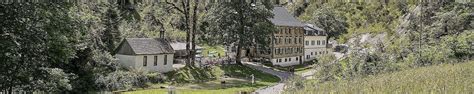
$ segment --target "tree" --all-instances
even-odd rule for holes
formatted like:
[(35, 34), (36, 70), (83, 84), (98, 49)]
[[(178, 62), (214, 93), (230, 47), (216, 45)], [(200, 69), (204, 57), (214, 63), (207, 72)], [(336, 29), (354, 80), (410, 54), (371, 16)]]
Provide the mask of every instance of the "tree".
[(75, 50), (79, 42), (77, 40), (82, 37), (82, 33), (77, 26), (79, 22), (68, 14), (71, 3), (56, 1), (58, 2), (38, 3), (25, 2), (23, 3), (0, 4), (0, 13), (2, 16), (0, 19), (0, 47), (3, 47), (0, 50), (0, 72), (0, 90), (7, 90), (11, 92), (14, 89), (18, 89), (28, 91), (40, 90), (45, 91), (61, 91), (70, 90), (71, 86), (68, 79), (71, 74), (65, 72), (56, 65), (69, 63), (74, 58), (76, 53)]
[(313, 14), (313, 16), (314, 18), (308, 22), (310, 22), (326, 31), (328, 35), (328, 39), (331, 38), (337, 38), (338, 36), (347, 32), (347, 26), (348, 28), (346, 21), (342, 18), (344, 17), (339, 16), (334, 12), (332, 11), (335, 11), (327, 8), (324, 6), (320, 8)]
[(195, 0), (191, 4), (191, 0), (180, 0), (180, 2), (171, 2), (167, 0), (161, 3), (165, 6), (169, 13), (175, 13), (180, 14), (179, 17), (180, 17), (178, 23), (178, 28), (186, 32), (186, 50), (188, 53), (186, 57), (186, 66), (191, 67), (189, 66), (194, 66), (195, 58), (195, 45), (196, 47), (195, 38), (196, 40), (195, 35), (197, 31), (198, 28), (197, 23), (198, 19), (197, 15), (199, 14), (198, 9), (201, 3), (200, 0)]
[(97, 1), (92, 3), (80, 4), (74, 6), (70, 9), (71, 17), (80, 21), (77, 24), (78, 30), (83, 32), (81, 37), (74, 41), (78, 41), (77, 46), (74, 50), (76, 52), (75, 57), (71, 59), (69, 63), (59, 64), (54, 65), (62, 69), (67, 73), (71, 73), (75, 74), (75, 78), (71, 78), (72, 90), (67, 92), (77, 93), (87, 91), (98, 91), (100, 90), (99, 86), (95, 83), (90, 83), (96, 81), (101, 75), (105, 75), (118, 69), (117, 66), (116, 59), (112, 55), (113, 51), (117, 45), (116, 43), (121, 40), (121, 33), (118, 32), (117, 27), (118, 29), (117, 23), (121, 22), (120, 18), (125, 18), (121, 17), (117, 14), (117, 7), (116, 3), (107, 1)]
[(238, 64), (242, 64), (240, 60), (241, 56), (241, 50), (244, 48), (248, 48), (252, 47), (264, 49), (268, 46), (272, 37), (272, 33), (276, 30), (275, 26), (270, 22), (269, 18), (274, 17), (270, 10), (273, 8), (269, 1), (265, 0), (258, 2), (247, 2), (243, 0), (234, 0), (236, 1), (221, 2), (212, 8), (209, 13), (206, 17), (204, 23), (208, 24), (208, 26), (204, 36), (206, 41), (210, 44), (216, 44), (233, 45), (237, 47), (237, 54), (236, 59)]
[(109, 52), (113, 53), (113, 52), (118, 45), (122, 38), (120, 37), (121, 35), (118, 29), (118, 25), (120, 21), (119, 15), (118, 15), (114, 6), (109, 4), (109, 7), (108, 5), (106, 11), (102, 17), (103, 21), (102, 23), (104, 24), (105, 28), (101, 35), (105, 37), (101, 37), (102, 42), (103, 42), (105, 47), (103, 49), (107, 50)]

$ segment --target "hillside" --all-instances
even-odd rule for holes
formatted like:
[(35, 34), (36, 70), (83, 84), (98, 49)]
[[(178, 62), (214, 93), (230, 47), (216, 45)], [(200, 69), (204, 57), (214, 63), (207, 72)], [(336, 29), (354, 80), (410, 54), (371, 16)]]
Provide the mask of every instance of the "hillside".
[(456, 94), (473, 92), (474, 90), (474, 69), (474, 62), (472, 61), (468, 63), (450, 64), (444, 64), (433, 66), (406, 70), (392, 73), (388, 73), (374, 76), (370, 76), (362, 79), (347, 80), (335, 81), (320, 83), (315, 83), (311, 82), (306, 84), (302, 89), (295, 91), (289, 91), (289, 93), (294, 94), (309, 94), (334, 93), (338, 94), (343, 93), (406, 93), (439, 93)]

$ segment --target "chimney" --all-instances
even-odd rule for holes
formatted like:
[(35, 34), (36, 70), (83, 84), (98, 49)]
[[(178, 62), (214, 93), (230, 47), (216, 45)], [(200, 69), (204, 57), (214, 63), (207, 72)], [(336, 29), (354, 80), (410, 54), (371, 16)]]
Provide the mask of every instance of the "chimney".
[(159, 37), (162, 39), (166, 38), (165, 37), (165, 31), (164, 26), (161, 26), (160, 31), (159, 35), (160, 33)]

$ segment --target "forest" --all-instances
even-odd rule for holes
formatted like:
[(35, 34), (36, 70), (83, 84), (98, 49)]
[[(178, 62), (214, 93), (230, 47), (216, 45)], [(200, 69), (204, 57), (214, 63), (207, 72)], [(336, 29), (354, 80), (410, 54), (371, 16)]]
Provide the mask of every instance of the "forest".
[[(314, 76), (315, 80), (300, 80), (300, 78), (296, 78), (292, 81), (287, 82), (291, 88), (287, 89), (286, 93), (290, 94), (299, 93), (341, 93), (358, 92), (362, 93), (377, 92), (381, 93), (398, 92), (464, 92), (469, 92), (469, 86), (445, 89), (453, 83), (440, 83), (445, 81), (464, 78), (453, 78), (441, 80), (442, 76), (434, 74), (430, 75), (419, 71), (413, 72), (407, 72), (403, 70), (419, 69), (417, 68), (447, 64), (454, 64), (468, 62), (472, 61), (474, 53), (474, 19), (474, 8), (472, 2), (462, 3), (451, 0), (424, 2), (409, 1), (369, 2), (326, 2), (322, 1), (304, 5), (298, 4), (291, 6), (295, 14), (298, 14), (300, 19), (308, 23), (312, 23), (328, 32), (330, 38), (336, 42), (349, 48), (337, 51), (344, 54), (341, 58), (333, 55), (326, 55), (320, 57), (314, 67), (317, 72)], [(416, 83), (395, 82), (385, 85), (400, 85), (391, 88), (383, 86), (377, 86), (381, 88), (373, 89), (373, 87), (387, 82), (380, 81), (376, 82), (370, 82), (370, 80), (381, 80), (379, 79), (371, 79), (375, 76), (382, 78), (386, 81), (400, 79), (410, 81), (418, 79), (409, 77), (423, 75), (437, 81), (427, 84), (435, 87), (423, 88), (411, 88), (408, 86), (415, 86), (424, 82)], [(416, 75), (391, 75), (392, 79), (383, 77), (399, 71)], [(469, 70), (455, 72), (466, 72), (463, 77), (470, 77)], [(431, 68), (433, 69), (425, 69), (434, 71), (439, 69)], [(468, 83), (472, 80), (463, 80)], [(431, 91), (421, 91), (423, 90), (433, 90)], [(460, 70), (463, 67), (458, 66)]]
[[(0, 2), (0, 80), (0, 91), (12, 91), (16, 89), (28, 91), (42, 91), (64, 93), (82, 93), (86, 91), (107, 91), (126, 90), (134, 88), (145, 88), (149, 82), (157, 81), (156, 77), (163, 74), (150, 74), (138, 69), (132, 70), (120, 68), (114, 55), (115, 49), (124, 38), (157, 38), (161, 30), (165, 31), (166, 38), (172, 41), (186, 42), (188, 52), (195, 53), (195, 44), (216, 45), (237, 45), (240, 50), (254, 45), (252, 43), (267, 44), (269, 36), (276, 28), (267, 20), (273, 16), (270, 11), (274, 7), (269, 0), (261, 0), (256, 5), (242, 0), (238, 0), (231, 2), (209, 3), (198, 0), (184, 0), (174, 3), (170, 1), (152, 0), (100, 0), (84, 1), (80, 0), (72, 2), (66, 1), (42, 2)], [(457, 2), (453, 0), (445, 0), (426, 2), (420, 2), (416, 0), (383, 0), (379, 2), (346, 2), (335, 0), (312, 0), (308, 3), (303, 0), (294, 0), (294, 3), (283, 3), (283, 5), (302, 22), (312, 24), (325, 30), (328, 34), (328, 39), (335, 45), (344, 45), (349, 48), (336, 51), (345, 54), (339, 58), (332, 55), (321, 56), (311, 65), (317, 72), (313, 80), (302, 80), (296, 77), (288, 82), (284, 93), (316, 93), (314, 86), (333, 82), (337, 84), (341, 81), (351, 81), (361, 79), (384, 74), (438, 65), (453, 64), (472, 62), (474, 55), (474, 2)], [(194, 56), (188, 56), (186, 66), (194, 65)], [(473, 85), (462, 88), (472, 89)], [(452, 67), (440, 67), (446, 70)], [(207, 69), (198, 69), (203, 72)]]
[[(240, 1), (224, 2), (205, 2), (186, 0), (175, 1), (147, 0), (94, 0), (92, 1), (40, 1), (36, 2), (8, 1), (2, 1), (0, 5), (0, 24), (1, 28), (0, 37), (0, 63), (0, 91), (11, 91), (20, 90), (30, 92), (41, 91), (63, 93), (79, 93), (101, 91), (114, 91), (148, 87), (150, 82), (162, 82), (164, 74), (151, 73), (138, 69), (125, 69), (118, 66), (117, 59), (113, 56), (116, 48), (124, 38), (158, 38), (160, 31), (165, 31), (166, 39), (173, 42), (186, 42), (186, 52), (195, 53), (196, 44), (214, 45), (237, 44), (241, 47), (248, 45), (252, 38), (265, 42), (263, 35), (272, 31), (273, 25), (269, 23), (268, 18), (272, 16), (269, 10), (273, 7), (268, 0), (259, 1), (258, 5), (250, 5), (255, 2)], [(209, 71), (198, 71), (208, 69), (194, 69), (194, 55), (189, 55), (186, 59), (186, 65), (190, 70), (204, 73)], [(216, 36), (216, 33), (235, 36)], [(234, 33), (236, 30), (253, 32), (239, 32)], [(218, 24), (213, 21), (218, 21), (225, 24)], [(185, 76), (193, 74), (175, 74)], [(227, 27), (224, 31), (220, 26)], [(224, 12), (231, 12), (231, 14), (224, 14)], [(257, 30), (267, 32), (255, 32)], [(262, 21), (257, 23), (252, 21)]]

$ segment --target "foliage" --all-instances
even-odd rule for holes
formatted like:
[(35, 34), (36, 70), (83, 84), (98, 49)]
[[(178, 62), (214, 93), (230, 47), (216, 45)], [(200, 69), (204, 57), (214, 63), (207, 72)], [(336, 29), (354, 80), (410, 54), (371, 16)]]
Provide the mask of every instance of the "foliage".
[(308, 22), (315, 25), (325, 30), (328, 35), (328, 38), (337, 38), (338, 36), (343, 34), (347, 32), (347, 27), (348, 27), (344, 17), (339, 16), (335, 13), (333, 9), (323, 6), (317, 10), (312, 15), (314, 18)]
[[(237, 46), (237, 50), (244, 48), (256, 47), (264, 49), (268, 48), (270, 41), (271, 33), (276, 31), (276, 27), (272, 24), (268, 18), (274, 17), (271, 11), (272, 7), (269, 3), (264, 1), (253, 3), (245, 1), (240, 1), (222, 2), (214, 6), (204, 18), (203, 24), (207, 24), (205, 28), (207, 32), (204, 32), (202, 40), (212, 45), (214, 44), (233, 45)], [(241, 64), (240, 59), (241, 53), (238, 51), (236, 56), (238, 64)]]
[[(24, 3), (0, 4), (1, 25), (0, 40), (0, 47), (2, 47), (0, 57), (0, 69), (1, 73), (0, 78), (0, 90), (9, 90), (16, 89), (33, 90), (56, 91), (71, 90), (68, 79), (68, 73), (65, 73), (55, 65), (68, 64), (74, 58), (76, 53), (75, 50), (78, 45), (78, 40), (83, 32), (76, 25), (78, 22), (67, 14), (70, 4), (66, 2), (52, 2), (50, 3)], [(42, 86), (50, 86), (49, 88), (41, 87)]]
[[(470, 8), (466, 4), (450, 3), (444, 2), (442, 3), (423, 3), (409, 11), (402, 17), (400, 17), (402, 23), (395, 29), (390, 25), (391, 29), (378, 22), (393, 22), (389, 24), (398, 24), (398, 22), (394, 20), (387, 20), (385, 19), (398, 18), (401, 12), (397, 12), (392, 16), (380, 16), (366, 12), (371, 15), (361, 16), (362, 18), (371, 17), (376, 17), (369, 20), (352, 20), (349, 19), (350, 28), (360, 28), (361, 23), (373, 23), (380, 28), (388, 28), (386, 29), (378, 29), (374, 27), (368, 28), (380, 32), (386, 32), (384, 33), (374, 33), (378, 36), (386, 36), (384, 37), (373, 37), (378, 41), (372, 41), (362, 36), (353, 35), (356, 33), (347, 33), (356, 38), (352, 38), (348, 43), (350, 46), (349, 52), (347, 56), (334, 64), (328, 65), (320, 64), (321, 69), (319, 79), (321, 81), (348, 79), (367, 76), (409, 68), (432, 65), (444, 63), (450, 63), (455, 62), (459, 59), (465, 59), (469, 60), (469, 54), (459, 55), (461, 54), (454, 50), (461, 49), (468, 50), (466, 46), (462, 47), (458, 47), (455, 45), (466, 45), (471, 40), (463, 37), (471, 33), (464, 31), (472, 30), (472, 28), (466, 21), (472, 20), (464, 13), (469, 13), (463, 8)], [(376, 9), (380, 6), (373, 6), (369, 2), (367, 6), (362, 7), (365, 3), (358, 4), (348, 3), (348, 5), (355, 5), (361, 7), (358, 9), (369, 10)], [(397, 8), (397, 6), (386, 6), (381, 8), (396, 9), (392, 11), (403, 10), (403, 8)], [(354, 29), (349, 29), (349, 32), (354, 32), (363, 33), (363, 31), (358, 31)], [(452, 21), (460, 22), (464, 24), (453, 23)], [(450, 18), (446, 17), (448, 15), (452, 15)], [(455, 43), (458, 41), (462, 41), (464, 42)], [(430, 21), (424, 20), (430, 18)], [(370, 41), (368, 42), (361, 42), (363, 41)], [(386, 12), (390, 14), (392, 12)], [(387, 37), (386, 33), (389, 33)]]
[(44, 75), (39, 76), (38, 78), (44, 78), (41, 80), (37, 80), (32, 83), (37, 87), (38, 87), (37, 90), (42, 90), (52, 92), (61, 92), (61, 90), (71, 90), (72, 88), (71, 84), (69, 79), (74, 76), (70, 74), (65, 73), (62, 69), (56, 68), (41, 68), (42, 71), (45, 72)]
[[(396, 2), (395, 6), (389, 5), (374, 5), (371, 3), (351, 3), (335, 4), (329, 3), (324, 5), (336, 6), (337, 5), (348, 5), (343, 8), (335, 8), (337, 15), (348, 13), (352, 14), (345, 14), (346, 20), (349, 25), (348, 33), (342, 36), (339, 42), (344, 42), (350, 46), (349, 51), (340, 59), (333, 61), (329, 59), (330, 64), (318, 63), (316, 80), (312, 83), (303, 86), (325, 85), (329, 88), (335, 86), (343, 86), (346, 84), (363, 84), (358, 82), (354, 83), (350, 82), (351, 81), (382, 74), (405, 70), (415, 68), (448, 63), (454, 63), (472, 60), (472, 47), (467, 46), (472, 44), (473, 39), (471, 37), (473, 28), (471, 23), (472, 21), (472, 8), (471, 3), (457, 3), (452, 1), (440, 2), (419, 3), (411, 4)], [(340, 93), (361, 92), (381, 92), (386, 92), (384, 88), (373, 88), (368, 91), (364, 91), (363, 88), (346, 88), (335, 91), (343, 91)], [(309, 89), (303, 90), (296, 90), (301, 93), (307, 92), (310, 88), (318, 90), (322, 88), (316, 87), (307, 87)], [(333, 92), (334, 89), (323, 89), (323, 92)], [(411, 89), (405, 89), (401, 91), (411, 91)], [(341, 14), (337, 11), (346, 11)], [(337, 82), (341, 82), (341, 84), (333, 84)], [(288, 86), (291, 87), (299, 87), (297, 86)]]
[(471, 61), (466, 63), (458, 64), (443, 64), (421, 68), (404, 70), (399, 72), (390, 73), (353, 79), (348, 80), (344, 80), (324, 82), (317, 82), (309, 80), (304, 81), (300, 80), (291, 81), (291, 83), (301, 83), (304, 85), (292, 85), (295, 86), (299, 86), (301, 87), (286, 89), (289, 91), (285, 91), (285, 94), (303, 94), (326, 93), (344, 93), (342, 94), (351, 93), (392, 93), (396, 92), (409, 93), (464, 93), (471, 92), (474, 88), (473, 84), (474, 80), (472, 79), (474, 70), (472, 67), (474, 67), (474, 62)]
[(465, 31), (459, 35), (455, 36), (449, 36), (443, 37), (442, 41), (443, 43), (444, 44), (453, 51), (454, 56), (461, 59), (466, 59), (473, 58), (474, 54), (473, 48), (472, 45), (474, 41), (474, 30), (467, 30), (469, 31)]
[(149, 73), (141, 69), (137, 69), (129, 71), (124, 71), (120, 70), (112, 72), (104, 76), (100, 75), (95, 82), (96, 83), (97, 83), (99, 87), (109, 91), (126, 90), (130, 89), (134, 87), (146, 87), (146, 84), (148, 81), (149, 80), (147, 74)]

